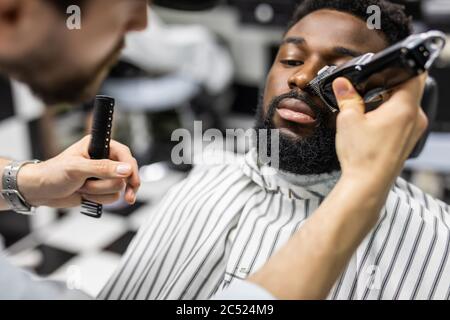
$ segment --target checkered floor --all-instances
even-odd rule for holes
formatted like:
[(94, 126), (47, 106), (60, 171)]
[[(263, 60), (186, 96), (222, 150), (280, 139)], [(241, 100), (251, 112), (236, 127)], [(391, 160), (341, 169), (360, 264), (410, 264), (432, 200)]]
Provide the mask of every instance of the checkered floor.
[[(163, 197), (168, 189), (184, 178), (186, 174), (169, 170), (166, 166), (156, 165), (147, 170), (140, 170), (143, 181), (138, 197), (138, 202), (132, 207), (122, 206), (118, 204), (105, 210), (101, 219), (94, 219), (80, 214), (80, 208), (70, 210), (58, 219), (50, 216), (48, 222), (44, 221), (48, 208), (40, 208), (35, 217), (42, 219), (38, 224), (31, 222), (33, 232), (24, 231), (21, 239), (4, 233), (11, 227), (24, 222), (25, 216), (10, 214), (14, 220), (13, 224), (5, 225), (4, 221), (0, 221), (0, 232), (4, 237), (11, 262), (20, 267), (29, 269), (43, 277), (62, 281), (72, 288), (79, 288), (94, 297), (98, 294), (117, 267), (121, 257), (139, 228), (155, 211), (155, 206)], [(450, 202), (450, 191), (442, 198)], [(429, 184), (434, 186), (435, 182)]]
[(161, 180), (150, 182), (144, 180), (138, 197), (138, 201), (133, 207), (111, 208), (105, 209), (102, 218), (97, 220), (80, 214), (80, 208), (71, 210), (61, 218), (47, 226), (36, 230), (7, 249), (13, 252), (9, 258), (13, 264), (32, 270), (41, 276), (66, 282), (70, 286), (80, 288), (92, 296), (96, 296), (117, 267), (121, 257), (141, 225), (151, 217), (156, 204), (163, 196), (169, 188), (184, 178), (186, 174), (171, 171), (167, 171)]

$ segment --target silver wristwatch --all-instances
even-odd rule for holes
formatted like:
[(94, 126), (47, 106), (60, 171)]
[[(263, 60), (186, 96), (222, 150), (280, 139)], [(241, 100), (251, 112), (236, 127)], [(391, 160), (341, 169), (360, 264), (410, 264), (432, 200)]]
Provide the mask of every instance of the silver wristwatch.
[(35, 164), (41, 162), (38, 160), (31, 161), (14, 161), (7, 165), (4, 169), (2, 177), (2, 187), (1, 194), (4, 199), (10, 206), (12, 210), (18, 213), (30, 215), (30, 214), (34, 213), (35, 209), (33, 206), (28, 203), (20, 192), (18, 188), (17, 179), (18, 173), (23, 166), (29, 164)]

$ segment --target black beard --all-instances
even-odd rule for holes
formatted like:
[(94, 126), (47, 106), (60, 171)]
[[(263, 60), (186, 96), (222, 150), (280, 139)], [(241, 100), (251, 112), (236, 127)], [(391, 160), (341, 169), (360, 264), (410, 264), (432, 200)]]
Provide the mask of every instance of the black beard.
[(279, 147), (279, 167), (281, 170), (301, 175), (307, 175), (329, 173), (335, 171), (340, 170), (340, 164), (336, 153), (335, 142), (335, 130), (329, 128), (327, 125), (329, 118), (329, 113), (327, 113), (315, 105), (307, 95), (292, 90), (292, 92), (274, 98), (270, 104), (266, 116), (264, 116), (264, 105), (262, 96), (259, 102), (256, 114), (256, 122), (255, 127), (257, 134), (257, 147), (259, 153), (259, 130), (263, 129), (267, 130), (267, 151), (269, 158), (271, 155), (271, 129), (276, 129), (273, 121), (273, 117), (277, 108), (281, 101), (287, 98), (292, 98), (300, 100), (308, 104), (315, 113), (318, 125), (312, 136), (295, 139), (285, 135), (280, 132), (279, 139), (280, 146)]

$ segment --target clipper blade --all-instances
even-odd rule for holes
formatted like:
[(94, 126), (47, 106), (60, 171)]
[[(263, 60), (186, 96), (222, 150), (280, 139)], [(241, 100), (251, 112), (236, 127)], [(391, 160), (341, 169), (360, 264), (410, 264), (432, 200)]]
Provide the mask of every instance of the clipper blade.
[(325, 66), (325, 67), (321, 69), (318, 73), (317, 77), (312, 80), (306, 87), (305, 90), (309, 92), (314, 95), (318, 96), (325, 104), (330, 110), (330, 111), (334, 113), (338, 111), (334, 106), (330, 105), (324, 97), (323, 94), (321, 87), (322, 89), (322, 82), (335, 71), (337, 67), (335, 66)]

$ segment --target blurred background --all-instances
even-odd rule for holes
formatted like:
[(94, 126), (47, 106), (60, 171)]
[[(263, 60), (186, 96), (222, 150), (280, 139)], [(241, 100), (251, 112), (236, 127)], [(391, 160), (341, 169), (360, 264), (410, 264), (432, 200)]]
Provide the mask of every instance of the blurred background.
[[(125, 250), (141, 224), (152, 215), (154, 207), (169, 188), (188, 174), (191, 165), (174, 165), (170, 160), (172, 147), (178, 142), (171, 142), (171, 133), (178, 128), (193, 130), (193, 120), (202, 120), (204, 130), (215, 128), (222, 130), (236, 128), (248, 129), (253, 126), (254, 113), (265, 78), (275, 56), (286, 25), (298, 1), (292, 0), (229, 0), (219, 7), (209, 11), (198, 13), (185, 13), (155, 7), (151, 8), (149, 27), (145, 32), (128, 35), (127, 45), (120, 60), (104, 83), (100, 93), (114, 96), (117, 101), (114, 138), (130, 146), (139, 161), (143, 185), (135, 206), (129, 207), (120, 202), (108, 207), (102, 219), (96, 220), (80, 215), (79, 209), (63, 210), (40, 208), (35, 216), (23, 216), (13, 213), (0, 213), (0, 247), (6, 248), (10, 259), (16, 265), (30, 269), (43, 276), (67, 281), (93, 295), (97, 294), (116, 267), (121, 255)], [(0, 76), (0, 149), (2, 155), (17, 159), (47, 159), (56, 155), (88, 132), (91, 104), (78, 106), (60, 105), (47, 108), (31, 94), (25, 86)], [(431, 132), (424, 151), (419, 158), (408, 162), (402, 175), (434, 196), (450, 204), (450, 45), (445, 51), (431, 73), (439, 85), (438, 115), (430, 127)], [(416, 32), (438, 29), (450, 34), (450, 0), (399, 0), (394, 2), (405, 4), (409, 13), (413, 16)]]

